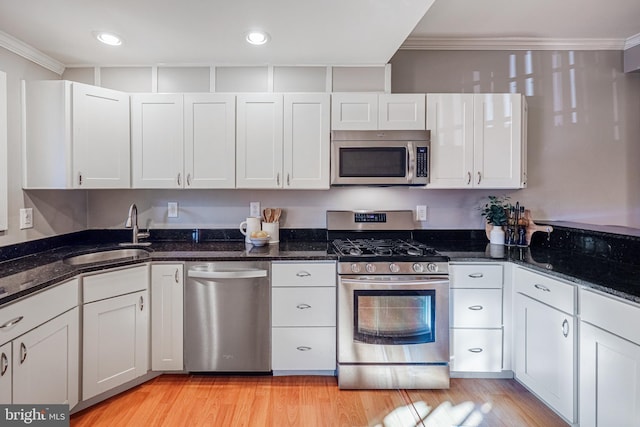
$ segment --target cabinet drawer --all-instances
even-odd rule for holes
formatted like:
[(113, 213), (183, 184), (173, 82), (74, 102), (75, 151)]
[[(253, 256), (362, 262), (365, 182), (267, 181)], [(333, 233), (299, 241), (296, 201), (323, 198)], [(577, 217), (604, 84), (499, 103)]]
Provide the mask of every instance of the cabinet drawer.
[(0, 345), (15, 338), (53, 318), (77, 306), (79, 302), (78, 287), (78, 279), (73, 279), (65, 283), (56, 286), (6, 306), (0, 309)]
[(83, 302), (86, 303), (148, 289), (149, 275), (149, 266), (145, 264), (129, 268), (109, 271), (83, 277)]
[(570, 314), (575, 314), (576, 286), (562, 282), (544, 275), (520, 268), (516, 268), (514, 278), (515, 282), (514, 289), (518, 292)]
[(502, 368), (502, 329), (451, 329), (452, 357), (451, 370), (465, 372), (499, 372)]
[(592, 324), (630, 341), (640, 345), (640, 330), (638, 327), (638, 319), (640, 319), (640, 306), (613, 297), (603, 296), (587, 290), (582, 289), (580, 292), (580, 300), (581, 320)]
[(302, 288), (272, 288), (272, 324), (274, 327), (279, 326), (336, 326), (336, 292), (335, 288), (327, 287), (316, 288), (312, 287), (306, 287)]
[(297, 262), (274, 262), (272, 265), (272, 287), (278, 287), (301, 286), (331, 286), (335, 287), (336, 281), (336, 269), (335, 262), (316, 262), (312, 263), (306, 262), (301, 263)]
[(272, 370), (336, 370), (336, 329), (332, 327), (318, 327), (316, 328), (272, 328)]
[(450, 292), (452, 312), (452, 327), (485, 328), (500, 328), (502, 325), (502, 289), (451, 289)]
[(450, 266), (450, 284), (452, 288), (502, 288), (503, 284), (503, 266), (494, 264), (486, 264), (456, 265), (454, 264)]

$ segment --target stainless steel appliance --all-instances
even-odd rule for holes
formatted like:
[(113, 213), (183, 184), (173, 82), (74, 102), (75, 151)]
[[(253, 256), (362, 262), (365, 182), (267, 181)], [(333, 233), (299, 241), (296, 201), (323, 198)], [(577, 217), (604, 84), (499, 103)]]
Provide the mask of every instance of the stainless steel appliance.
[(376, 389), (404, 388), (413, 389), (449, 387), (449, 292), (448, 259), (427, 246), (412, 239), (413, 211), (327, 211), (328, 235), (338, 259), (338, 380), (340, 388), (355, 389), (371, 388)]
[(430, 131), (406, 130), (404, 131), (333, 131), (331, 142), (331, 184), (335, 186), (348, 185), (391, 186), (421, 186), (428, 183), (429, 173), (429, 147)]
[(187, 264), (187, 280), (185, 290), (185, 369), (190, 372), (271, 372), (271, 337), (269, 261), (250, 262), (240, 261)]

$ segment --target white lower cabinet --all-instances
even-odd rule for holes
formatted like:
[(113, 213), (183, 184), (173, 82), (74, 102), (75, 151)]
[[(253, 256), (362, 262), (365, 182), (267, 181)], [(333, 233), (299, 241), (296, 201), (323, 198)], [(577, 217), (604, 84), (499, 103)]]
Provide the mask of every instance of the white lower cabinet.
[(78, 280), (74, 279), (14, 303), (0, 309), (0, 337), (4, 343), (0, 348), (0, 404), (67, 404), (72, 409), (78, 402), (79, 386), (78, 382), (79, 338)]
[(514, 276), (515, 284), (514, 321), (515, 377), (542, 399), (552, 408), (572, 424), (576, 421), (577, 384), (577, 321), (575, 315), (575, 286), (561, 282), (546, 276), (517, 267)]
[(500, 373), (503, 368), (503, 270), (502, 264), (482, 263), (450, 265), (450, 315), (451, 371), (455, 373)]
[(184, 293), (183, 264), (152, 264), (151, 269), (151, 301), (152, 305), (151, 320), (151, 367), (153, 371), (183, 371), (183, 317)]
[(640, 415), (640, 331), (637, 326), (640, 315), (640, 306), (611, 297), (601, 295), (581, 289), (582, 319), (580, 333), (580, 386), (579, 391), (580, 411), (580, 427), (635, 427), (639, 425)]
[[(86, 400), (147, 373), (149, 362), (149, 295), (148, 291), (149, 271), (148, 264), (139, 266), (83, 277), (84, 302), (83, 309), (83, 388), (82, 399)], [(88, 295), (101, 295), (103, 299), (87, 300)], [(108, 293), (105, 289), (112, 290), (113, 294)]]
[(273, 262), (272, 267), (272, 369), (275, 374), (291, 371), (305, 371), (309, 373), (334, 374), (336, 367), (336, 271), (335, 262)]

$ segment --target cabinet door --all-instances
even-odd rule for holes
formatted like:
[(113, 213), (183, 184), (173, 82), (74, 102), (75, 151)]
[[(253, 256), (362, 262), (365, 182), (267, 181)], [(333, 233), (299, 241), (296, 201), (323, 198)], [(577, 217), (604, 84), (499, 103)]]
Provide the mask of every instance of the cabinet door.
[(237, 129), (236, 188), (283, 188), (282, 168), (283, 162), (283, 96), (278, 94), (252, 94), (237, 96)]
[(576, 334), (576, 323), (575, 318), (526, 296), (518, 293), (515, 298), (515, 374), (518, 379), (569, 421), (573, 422), (575, 418), (575, 389), (576, 367), (575, 360)]
[(132, 167), (133, 188), (183, 188), (185, 179), (183, 169), (183, 96), (178, 94), (137, 94), (131, 96)]
[(473, 94), (427, 94), (427, 129), (431, 130), (430, 163), (431, 167), (428, 188), (473, 188), (474, 175), (473, 106)]
[(284, 187), (294, 189), (329, 189), (330, 183), (330, 151), (329, 94), (286, 94), (284, 98)]
[(10, 342), (0, 347), (0, 404), (12, 404), (12, 369), (11, 365), (12, 355), (12, 344)]
[(25, 334), (13, 341), (13, 404), (68, 404), (71, 409), (78, 403), (79, 323), (79, 309), (76, 307)]
[(148, 325), (149, 304), (147, 290), (98, 301), (83, 305), (83, 401), (147, 373), (149, 340)]
[(184, 94), (185, 166), (185, 188), (235, 188), (235, 95), (211, 94)]
[(152, 370), (159, 371), (183, 370), (183, 305), (184, 301), (183, 270), (183, 264), (154, 264), (151, 268), (152, 279), (151, 283), (152, 311), (151, 332)]
[(333, 93), (331, 104), (331, 128), (334, 130), (374, 130), (378, 129), (378, 94), (372, 93)]
[(474, 173), (475, 188), (521, 188), (521, 161), (523, 145), (522, 112), (522, 94), (476, 94), (474, 100), (474, 141), (475, 145), (474, 164)]
[(378, 97), (378, 129), (387, 130), (425, 130), (425, 94), (380, 94)]
[(580, 335), (580, 427), (630, 427), (637, 426), (640, 419), (640, 345), (627, 341), (582, 321)]
[(72, 90), (73, 94), (73, 176), (75, 188), (130, 188), (130, 132), (129, 95), (125, 93), (103, 88), (73, 82)]

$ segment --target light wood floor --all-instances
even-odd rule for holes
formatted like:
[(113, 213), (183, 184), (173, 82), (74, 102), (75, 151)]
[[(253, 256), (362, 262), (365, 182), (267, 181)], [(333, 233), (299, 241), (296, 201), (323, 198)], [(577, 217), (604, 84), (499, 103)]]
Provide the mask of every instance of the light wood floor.
[(538, 426), (542, 427), (567, 426), (562, 420), (514, 380), (452, 379), (449, 390), (340, 390), (334, 377), (301, 376), (297, 377), (164, 375), (71, 416), (71, 426), (136, 426), (221, 426), (225, 427), (246, 426), (258, 427), (313, 426), (449, 427), (459, 425), (497, 427)]

